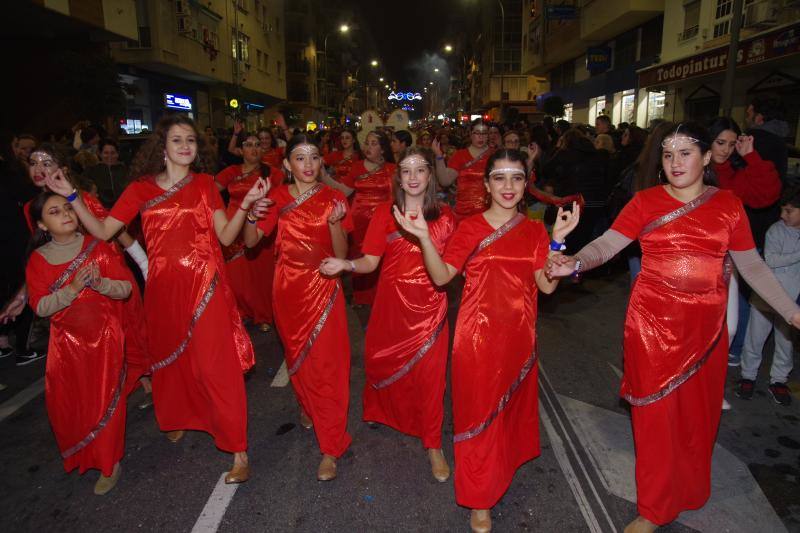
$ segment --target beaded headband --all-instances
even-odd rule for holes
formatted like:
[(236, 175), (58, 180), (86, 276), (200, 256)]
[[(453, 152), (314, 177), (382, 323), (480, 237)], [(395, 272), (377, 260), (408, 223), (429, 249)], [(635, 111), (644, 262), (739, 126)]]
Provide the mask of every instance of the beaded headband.
[(412, 168), (418, 166), (430, 166), (429, 162), (423, 157), (415, 154), (405, 158), (400, 162), (399, 166), (402, 168)]
[(53, 157), (48, 153), (43, 151), (35, 150), (29, 155), (29, 160), (34, 160), (32, 159), (37, 158), (43, 162), (48, 161), (54, 161)]
[(296, 152), (300, 152), (305, 155), (319, 155), (319, 149), (315, 145), (309, 144), (300, 144), (294, 147), (289, 154), (289, 157)]
[(508, 174), (506, 173), (515, 174), (520, 174), (525, 177), (525, 172), (523, 169), (516, 167), (503, 167), (501, 168), (496, 168), (489, 172), (490, 177), (496, 174)]
[(679, 136), (683, 138), (688, 142), (692, 144), (699, 143), (699, 139), (697, 139), (688, 135), (680, 133), (680, 128), (682, 127), (682, 123), (677, 125), (677, 127), (674, 133), (671, 134), (663, 140), (661, 144), (662, 148), (669, 148), (675, 150), (678, 146), (678, 138)]

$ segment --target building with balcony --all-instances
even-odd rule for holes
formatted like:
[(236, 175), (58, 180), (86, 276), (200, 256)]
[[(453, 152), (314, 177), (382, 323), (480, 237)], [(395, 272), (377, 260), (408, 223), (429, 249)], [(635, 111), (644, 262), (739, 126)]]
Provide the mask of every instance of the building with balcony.
[(663, 93), (652, 94), (637, 87), (637, 71), (657, 61), (661, 49), (664, 0), (622, 0), (611, 2), (596, 0), (565, 0), (557, 3), (540, 0), (526, 0), (523, 15), (523, 38), (522, 71), (541, 76), (546, 75), (550, 84), (550, 91), (539, 95), (540, 100), (550, 96), (559, 96), (565, 104), (565, 118), (572, 122), (593, 123), (597, 115), (609, 115), (614, 123), (627, 122), (645, 126), (650, 120), (663, 116)]
[[(283, 36), (285, 23), (283, 0), (133, 0), (136, 7), (137, 33), (124, 43), (113, 43), (111, 49), (113, 58), (119, 64), (122, 78), (128, 89), (128, 109), (123, 126), (130, 134), (150, 129), (163, 113), (182, 111), (194, 117), (200, 127), (230, 127), (234, 115), (244, 119), (250, 129), (267, 124), (275, 117), (276, 105), (286, 98), (286, 61)], [(238, 107), (230, 106), (233, 99)]]
[[(681, 2), (665, 2), (664, 26), (660, 59), (658, 63), (639, 72), (638, 80), (640, 88), (664, 94), (665, 118), (672, 120), (691, 120), (705, 121), (718, 115), (720, 111), (722, 87), (728, 62), (728, 49), (733, 17), (733, 0), (688, 0)], [(800, 0), (744, 0), (735, 73), (732, 116), (743, 126), (747, 103), (757, 94), (767, 92), (781, 96), (787, 113), (787, 120), (792, 131), (788, 141), (800, 142), (800, 98), (800, 38)]]

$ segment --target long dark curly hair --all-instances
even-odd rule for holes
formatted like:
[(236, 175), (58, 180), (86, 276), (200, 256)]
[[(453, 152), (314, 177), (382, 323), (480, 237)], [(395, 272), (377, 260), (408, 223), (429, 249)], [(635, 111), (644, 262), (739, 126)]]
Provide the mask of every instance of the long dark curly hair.
[(195, 135), (197, 144), (197, 156), (191, 166), (192, 172), (204, 172), (212, 167), (211, 162), (211, 154), (205, 136), (200, 134), (194, 121), (184, 114), (174, 114), (163, 117), (158, 123), (154, 131), (145, 143), (138, 151), (131, 165), (130, 178), (139, 179), (161, 173), (165, 168), (166, 139), (169, 131), (173, 126), (186, 126), (192, 129)]

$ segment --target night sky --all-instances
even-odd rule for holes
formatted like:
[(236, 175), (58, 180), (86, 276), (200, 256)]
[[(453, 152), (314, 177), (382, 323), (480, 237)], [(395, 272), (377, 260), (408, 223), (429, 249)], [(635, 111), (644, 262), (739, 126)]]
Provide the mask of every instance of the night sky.
[[(371, 32), (375, 39), (377, 48), (375, 56), (381, 60), (389, 81), (397, 80), (399, 89), (420, 90), (425, 83), (438, 77), (443, 81), (449, 77), (445, 55), (442, 49), (445, 43), (456, 43), (456, 37), (468, 29), (472, 34), (475, 30), (475, 20), (479, 0), (392, 0), (387, 2), (357, 2), (361, 15), (371, 24)], [(434, 68), (440, 68), (438, 75), (433, 72)]]

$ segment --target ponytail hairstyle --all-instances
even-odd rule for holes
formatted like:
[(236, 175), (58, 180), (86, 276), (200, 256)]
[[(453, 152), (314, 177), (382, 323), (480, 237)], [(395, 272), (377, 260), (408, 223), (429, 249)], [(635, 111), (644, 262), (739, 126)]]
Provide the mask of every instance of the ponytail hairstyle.
[[(288, 166), (292, 152), (298, 145), (305, 144), (309, 144), (319, 148), (319, 146), (315, 139), (312, 135), (305, 133), (299, 133), (291, 137), (291, 138), (287, 143), (284, 153), (284, 158)], [(287, 170), (286, 174), (287, 178), (286, 184), (294, 182), (294, 178), (290, 170)], [(320, 158), (322, 158), (321, 150), (320, 152)], [(324, 161), (320, 164), (324, 166)], [(322, 173), (322, 166), (320, 171)]]
[[(502, 148), (495, 151), (489, 158), (485, 167), (484, 180), (485, 184), (489, 182), (491, 172), (494, 168), (497, 161), (503, 159), (514, 162), (520, 163), (525, 174), (525, 188), (526, 192), (529, 179), (529, 170), (527, 166), (527, 159), (526, 154), (519, 150), (515, 149), (508, 149)], [(524, 212), (526, 208), (523, 194), (523, 198), (517, 205), (518, 212)]]
[[(679, 123), (676, 128), (665, 136), (663, 142), (658, 146), (661, 151), (665, 142), (670, 138), (684, 136), (693, 139), (703, 156), (711, 150), (711, 141), (708, 131), (701, 125), (695, 122)], [(711, 165), (711, 161), (705, 166), (703, 172), (703, 183), (706, 185), (717, 185), (716, 175)], [(663, 166), (661, 171), (663, 173)]]
[(43, 218), (42, 214), (45, 203), (52, 197), (60, 195), (48, 189), (45, 189), (40, 193), (31, 201), (29, 213), (31, 227), (33, 231), (26, 250), (26, 260), (38, 248), (42, 246), (51, 240), (49, 233), (38, 226), (38, 224)]
[(401, 171), (400, 165), (405, 158), (415, 155), (423, 157), (427, 163), (430, 171), (430, 177), (424, 197), (422, 212), (425, 220), (430, 221), (438, 219), (441, 214), (441, 208), (437, 196), (438, 190), (435, 169), (435, 158), (433, 150), (419, 146), (411, 146), (401, 153), (398, 160), (398, 165), (395, 173), (393, 190), (394, 194), (394, 203), (402, 213), (405, 211), (405, 194), (402, 188)]

